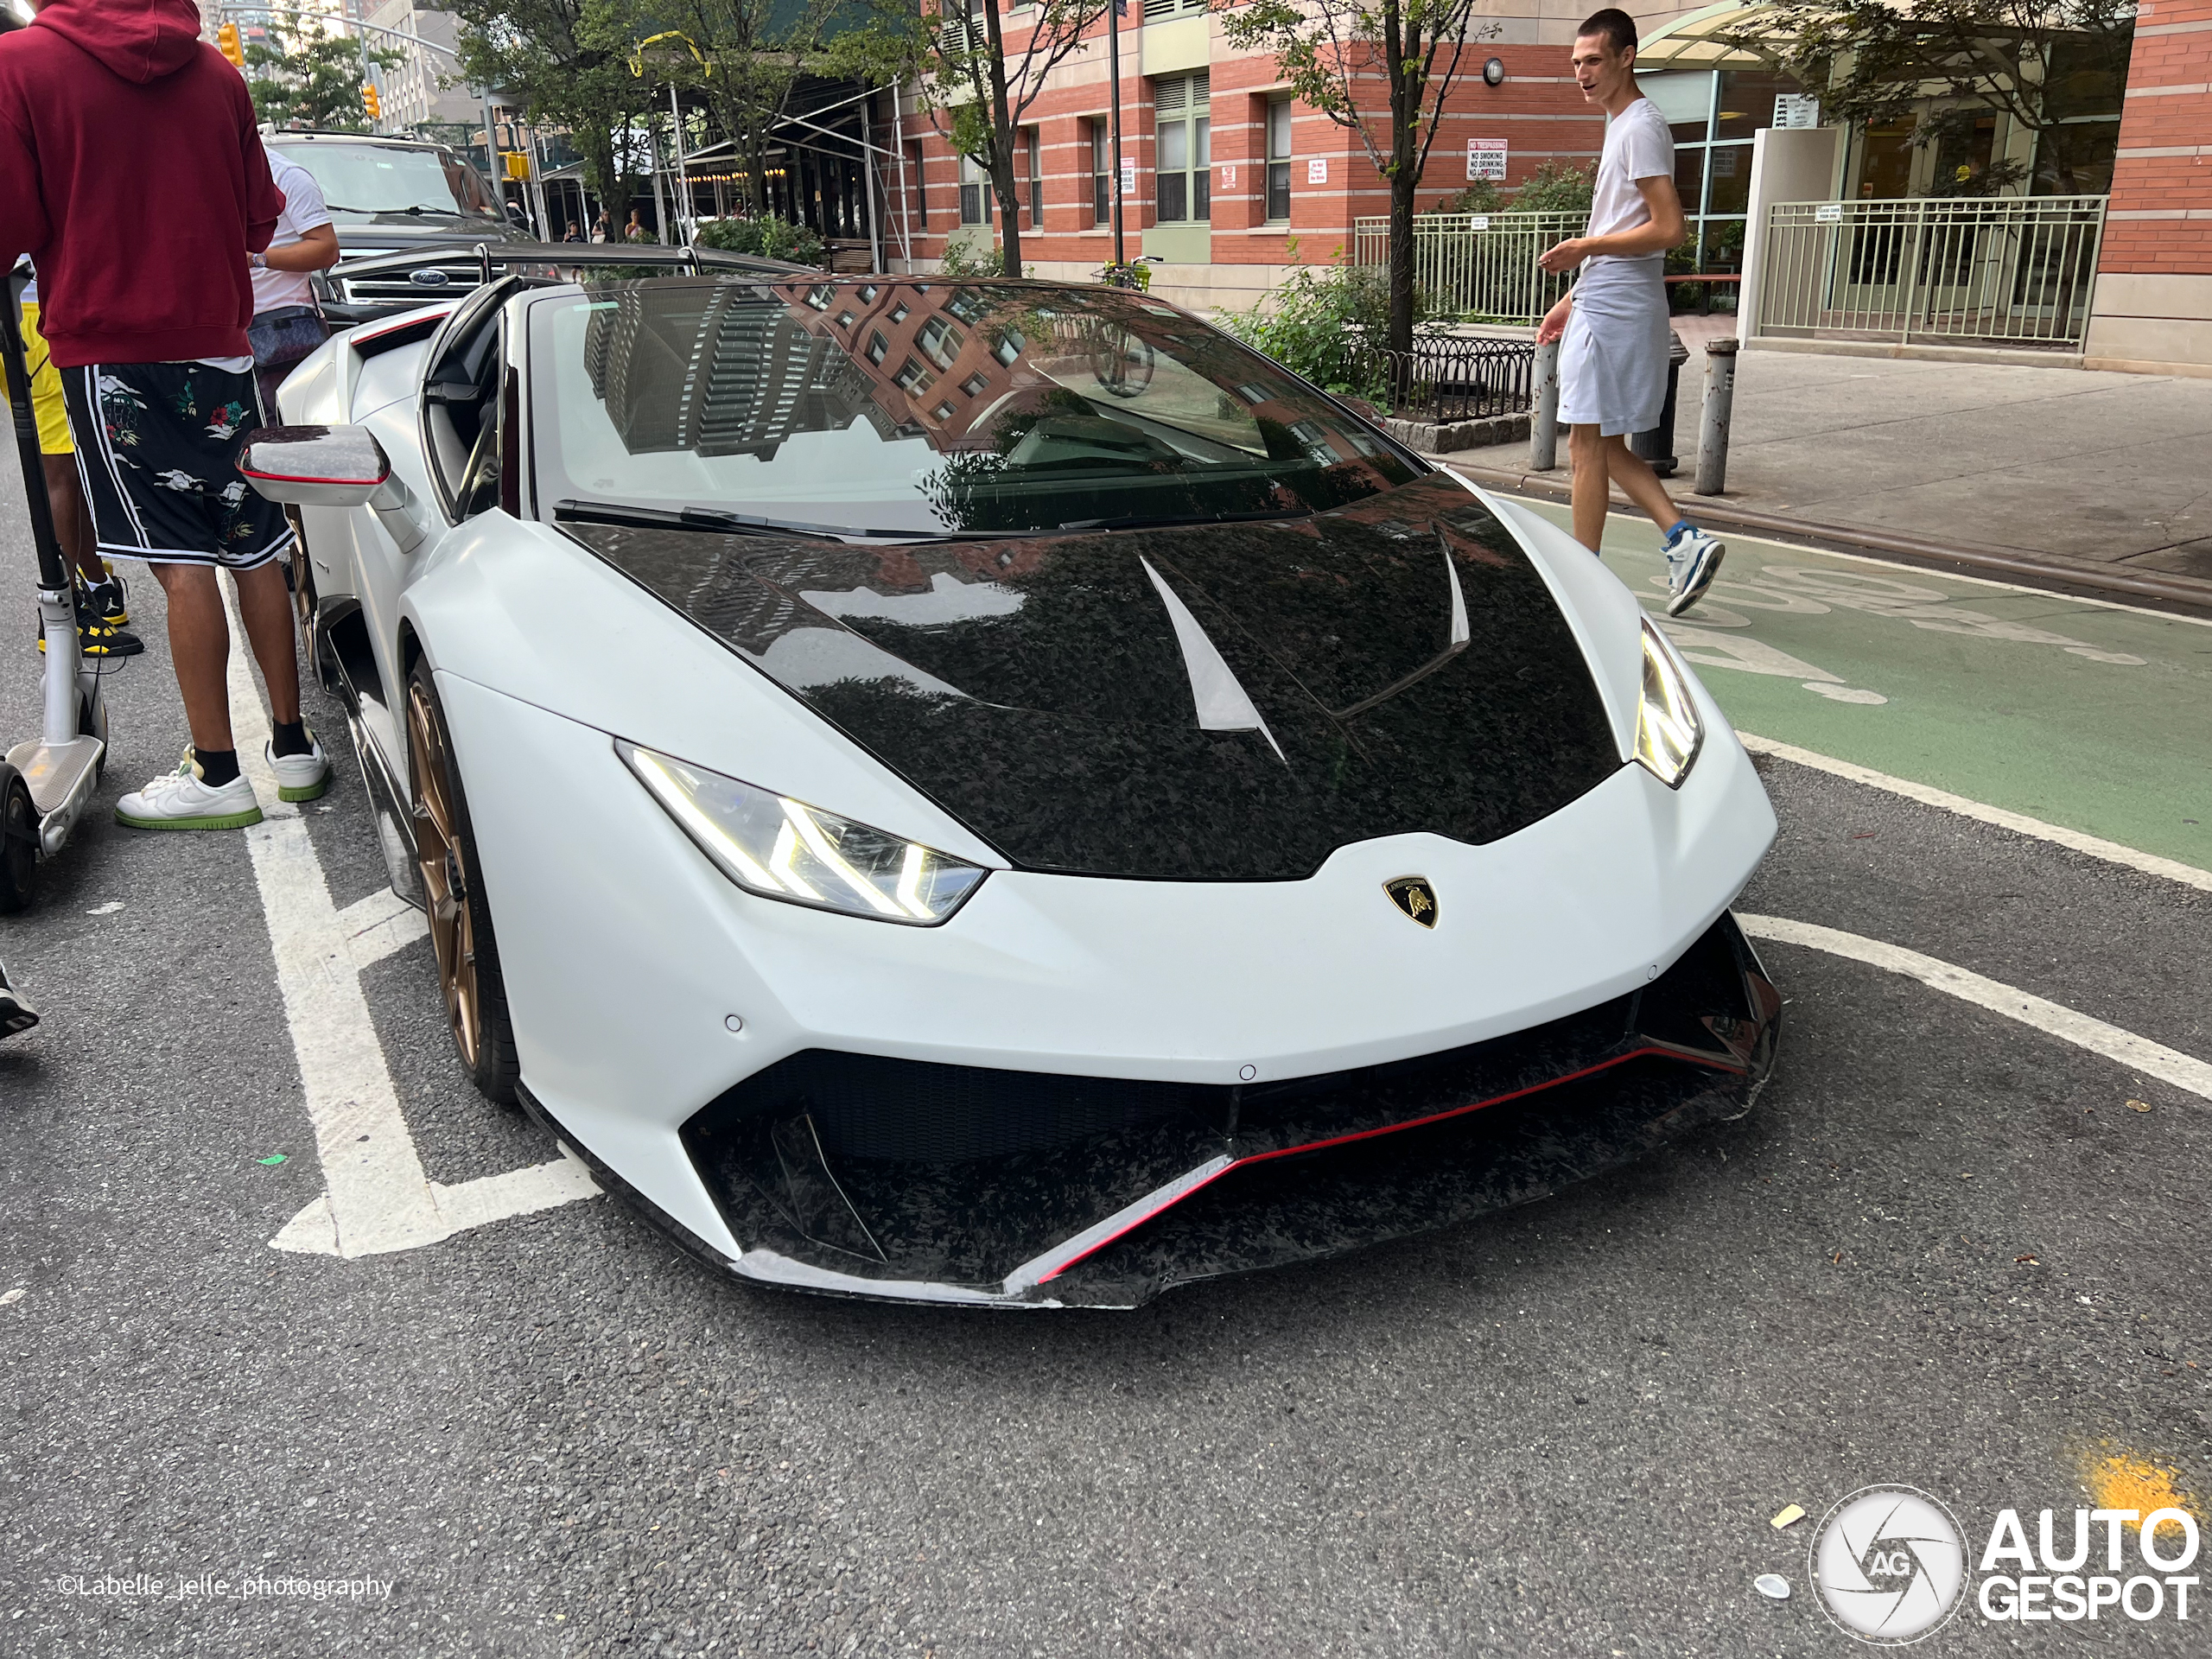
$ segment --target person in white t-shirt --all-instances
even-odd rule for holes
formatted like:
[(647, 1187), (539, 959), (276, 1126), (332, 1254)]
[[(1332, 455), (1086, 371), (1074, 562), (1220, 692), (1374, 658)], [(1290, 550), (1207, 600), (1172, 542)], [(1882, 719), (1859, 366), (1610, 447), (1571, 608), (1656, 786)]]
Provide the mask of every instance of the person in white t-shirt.
[(340, 251), (322, 191), (311, 173), (274, 150), (268, 153), (273, 181), (286, 201), (267, 251), (249, 256), (256, 313), (249, 329), (256, 378), (267, 423), (279, 423), (276, 392), (294, 365), (322, 342), (328, 332), (315, 299), (310, 274), (338, 264)]
[(1560, 341), (1560, 420), (1571, 428), (1573, 534), (1594, 553), (1600, 550), (1611, 483), (1617, 483), (1663, 532), (1669, 580), (1668, 613), (1679, 616), (1701, 599), (1719, 569), (1726, 547), (1681, 518), (1656, 473), (1628, 447), (1628, 435), (1658, 426), (1663, 404), (1671, 335), (1663, 278), (1665, 254), (1685, 238), (1685, 220), (1675, 183), (1670, 126), (1634, 80), (1637, 29), (1627, 13), (1608, 7), (1582, 22), (1573, 48), (1572, 67), (1586, 100), (1600, 105), (1609, 117), (1586, 232), (1548, 249), (1539, 263), (1554, 274), (1582, 268), (1579, 282), (1543, 318), (1537, 342)]

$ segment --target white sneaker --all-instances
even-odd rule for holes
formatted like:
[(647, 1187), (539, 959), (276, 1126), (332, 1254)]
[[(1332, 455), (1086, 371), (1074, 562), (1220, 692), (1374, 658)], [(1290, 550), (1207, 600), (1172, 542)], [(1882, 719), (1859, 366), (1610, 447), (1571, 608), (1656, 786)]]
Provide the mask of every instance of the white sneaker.
[(217, 830), (246, 827), (261, 822), (264, 817), (250, 783), (242, 774), (219, 787), (202, 782), (194, 753), (188, 747), (179, 770), (150, 780), (142, 790), (124, 795), (117, 804), (116, 820), (124, 825), (145, 830)]
[(307, 754), (277, 756), (273, 751), (273, 739), (264, 745), (264, 757), (276, 780), (280, 800), (289, 804), (315, 800), (327, 791), (333, 778), (326, 753), (312, 730), (307, 731), (312, 747)]
[(1695, 605), (1709, 588), (1721, 566), (1726, 552), (1725, 543), (1686, 524), (1671, 535), (1663, 546), (1668, 569), (1669, 597), (1666, 610), (1669, 616), (1679, 616)]

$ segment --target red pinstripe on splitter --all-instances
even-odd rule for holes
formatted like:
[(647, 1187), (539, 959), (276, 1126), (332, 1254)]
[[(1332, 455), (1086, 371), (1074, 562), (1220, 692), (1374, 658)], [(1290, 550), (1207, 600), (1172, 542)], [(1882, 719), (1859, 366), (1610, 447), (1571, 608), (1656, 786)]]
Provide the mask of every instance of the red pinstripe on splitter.
[(1517, 1090), (1408, 1121), (1251, 1154), (1229, 1162), (1204, 1179), (1173, 1194), (1056, 1266), (1034, 1282), (1048, 1283), (1084, 1260), (1237, 1169), (1277, 1159), (1382, 1137), (1443, 1122), (1587, 1077), (1641, 1058), (1661, 1057), (1700, 1065), (1717, 1071), (1742, 1076), (1745, 1067), (1724, 1065), (1668, 1046), (1647, 1045), (1592, 1065)]

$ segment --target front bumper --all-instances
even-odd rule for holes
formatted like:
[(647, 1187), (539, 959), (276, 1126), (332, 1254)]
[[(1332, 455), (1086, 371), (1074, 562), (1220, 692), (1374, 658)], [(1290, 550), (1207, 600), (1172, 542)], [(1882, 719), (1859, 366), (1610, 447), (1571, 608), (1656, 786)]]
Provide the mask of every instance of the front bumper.
[(1542, 1027), (1432, 1056), (1269, 1085), (1186, 1085), (1004, 1071), (809, 1050), (730, 1089), (684, 1124), (681, 1139), (741, 1252), (729, 1258), (648, 1204), (646, 1211), (700, 1256), (751, 1280), (832, 1294), (971, 1305), (1131, 1307), (1181, 1283), (1344, 1253), (1540, 1198), (1638, 1156), (1700, 1124), (1740, 1116), (1752, 1106), (1773, 1065), (1782, 1001), (1732, 918), (1726, 916), (1649, 986)]

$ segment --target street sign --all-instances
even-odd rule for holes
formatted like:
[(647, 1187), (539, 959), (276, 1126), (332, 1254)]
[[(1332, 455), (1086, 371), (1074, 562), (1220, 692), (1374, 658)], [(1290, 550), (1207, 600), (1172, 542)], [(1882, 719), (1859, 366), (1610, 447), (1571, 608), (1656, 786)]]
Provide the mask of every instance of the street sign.
[(1820, 103), (1817, 98), (1805, 95), (1782, 93), (1775, 97), (1773, 126), (1777, 129), (1816, 128), (1820, 124)]
[(1469, 181), (1503, 181), (1507, 176), (1508, 141), (1498, 139), (1471, 139), (1467, 143), (1465, 177)]
[(1816, 204), (1814, 219), (1816, 224), (1830, 224), (1841, 222), (1842, 217), (1841, 204), (1838, 203)]
[(1134, 196), (1137, 189), (1136, 175), (1136, 163), (1134, 158), (1126, 157), (1122, 161), (1121, 172), (1121, 194), (1125, 199)]
[(1222, 189), (1225, 192), (1235, 189), (1236, 181), (1236, 168), (1235, 164), (1225, 163), (1221, 166)]
[(1308, 161), (1307, 180), (1310, 184), (1325, 184), (1328, 178), (1328, 164), (1325, 158), (1314, 158)]

